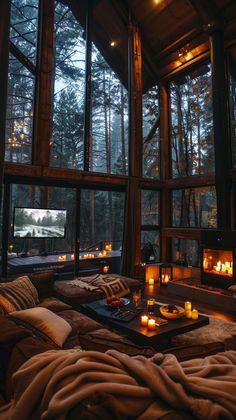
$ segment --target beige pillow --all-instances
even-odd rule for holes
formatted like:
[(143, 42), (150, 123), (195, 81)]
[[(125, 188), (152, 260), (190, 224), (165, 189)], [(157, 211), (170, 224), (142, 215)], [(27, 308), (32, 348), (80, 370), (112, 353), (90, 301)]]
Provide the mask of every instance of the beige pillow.
[(11, 316), (18, 319), (31, 326), (35, 329), (44, 334), (60, 347), (62, 347), (67, 338), (72, 330), (72, 328), (69, 323), (62, 318), (51, 311), (45, 308), (41, 307), (34, 307), (26, 310), (18, 311), (11, 313)]
[(17, 310), (21, 310), (29, 308), (35, 307), (38, 302), (38, 294), (36, 289), (27, 276), (22, 276), (12, 281), (0, 283), (0, 305), (4, 313), (10, 313)]

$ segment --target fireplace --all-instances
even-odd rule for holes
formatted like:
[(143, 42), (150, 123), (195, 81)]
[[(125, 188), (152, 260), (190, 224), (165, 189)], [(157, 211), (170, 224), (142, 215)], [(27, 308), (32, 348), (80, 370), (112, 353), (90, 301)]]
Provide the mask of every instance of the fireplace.
[(231, 284), (236, 284), (235, 278), (236, 270), (235, 264), (236, 258), (236, 236), (234, 232), (220, 231), (202, 231), (202, 242), (201, 246), (202, 254), (201, 279), (202, 283), (212, 286), (227, 289)]

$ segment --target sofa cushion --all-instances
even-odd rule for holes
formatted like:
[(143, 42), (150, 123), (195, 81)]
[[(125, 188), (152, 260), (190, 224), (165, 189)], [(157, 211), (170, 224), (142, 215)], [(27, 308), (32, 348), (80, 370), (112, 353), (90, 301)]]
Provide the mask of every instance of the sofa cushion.
[(11, 317), (18, 320), (22, 321), (24, 326), (29, 327), (46, 336), (56, 344), (57, 346), (62, 347), (67, 338), (71, 332), (72, 328), (69, 323), (51, 311), (45, 308), (41, 307), (36, 307), (34, 308), (28, 309), (11, 313)]
[(42, 298), (37, 306), (39, 307), (43, 307), (50, 310), (51, 311), (57, 313), (66, 310), (72, 309), (73, 308), (69, 305), (56, 298), (52, 297)]
[(24, 309), (35, 307), (38, 302), (38, 294), (36, 289), (27, 276), (23, 276), (16, 279), (10, 282), (6, 282), (0, 283), (0, 305), (4, 313), (8, 313)]
[(40, 299), (47, 297), (49, 297), (53, 295), (54, 280), (54, 271), (52, 270), (48, 270), (44, 271), (31, 273), (30, 272), (29, 277), (31, 281), (36, 288)]

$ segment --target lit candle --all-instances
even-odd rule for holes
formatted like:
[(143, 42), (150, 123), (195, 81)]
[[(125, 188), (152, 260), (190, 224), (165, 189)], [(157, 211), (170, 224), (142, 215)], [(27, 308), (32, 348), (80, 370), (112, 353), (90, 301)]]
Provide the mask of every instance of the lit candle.
[(148, 320), (149, 320), (148, 316), (144, 315), (142, 316), (141, 317), (141, 325), (147, 327), (148, 325)]
[(103, 269), (103, 273), (108, 273), (109, 269), (109, 266), (104, 266)]
[(166, 274), (164, 278), (164, 282), (166, 285), (169, 281), (169, 275)]
[(197, 320), (199, 315), (198, 312), (198, 310), (194, 309), (192, 311), (192, 318), (193, 320)]
[(148, 322), (148, 330), (153, 331), (155, 330), (155, 320), (153, 319), (149, 319)]
[(71, 260), (74, 260), (74, 254), (71, 254), (71, 258), (70, 256)]
[(150, 285), (154, 285), (154, 279), (153, 278), (149, 278), (148, 284)]
[(225, 262), (225, 267), (228, 268), (230, 267), (230, 262), (226, 261), (228, 262)]
[(192, 319), (192, 311), (191, 310), (187, 310), (186, 312), (185, 310), (185, 314), (186, 318), (190, 319), (191, 317)]
[(192, 306), (190, 301), (186, 301), (185, 304), (185, 311), (191, 311), (191, 308)]

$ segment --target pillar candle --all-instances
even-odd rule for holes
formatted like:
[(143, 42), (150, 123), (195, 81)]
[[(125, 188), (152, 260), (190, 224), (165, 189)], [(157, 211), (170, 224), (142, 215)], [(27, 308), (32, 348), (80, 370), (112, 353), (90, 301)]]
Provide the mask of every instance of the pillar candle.
[(185, 304), (185, 311), (191, 311), (191, 302), (190, 301), (186, 301)]
[(147, 328), (148, 324), (148, 318), (149, 320), (148, 316), (144, 315), (142, 316), (141, 317), (141, 324), (142, 326), (146, 326)]
[(154, 331), (155, 329), (155, 320), (153, 319), (149, 319), (148, 322), (148, 330), (150, 331)]
[(197, 320), (199, 315), (198, 312), (198, 310), (194, 309), (192, 311), (192, 318), (193, 320)]

